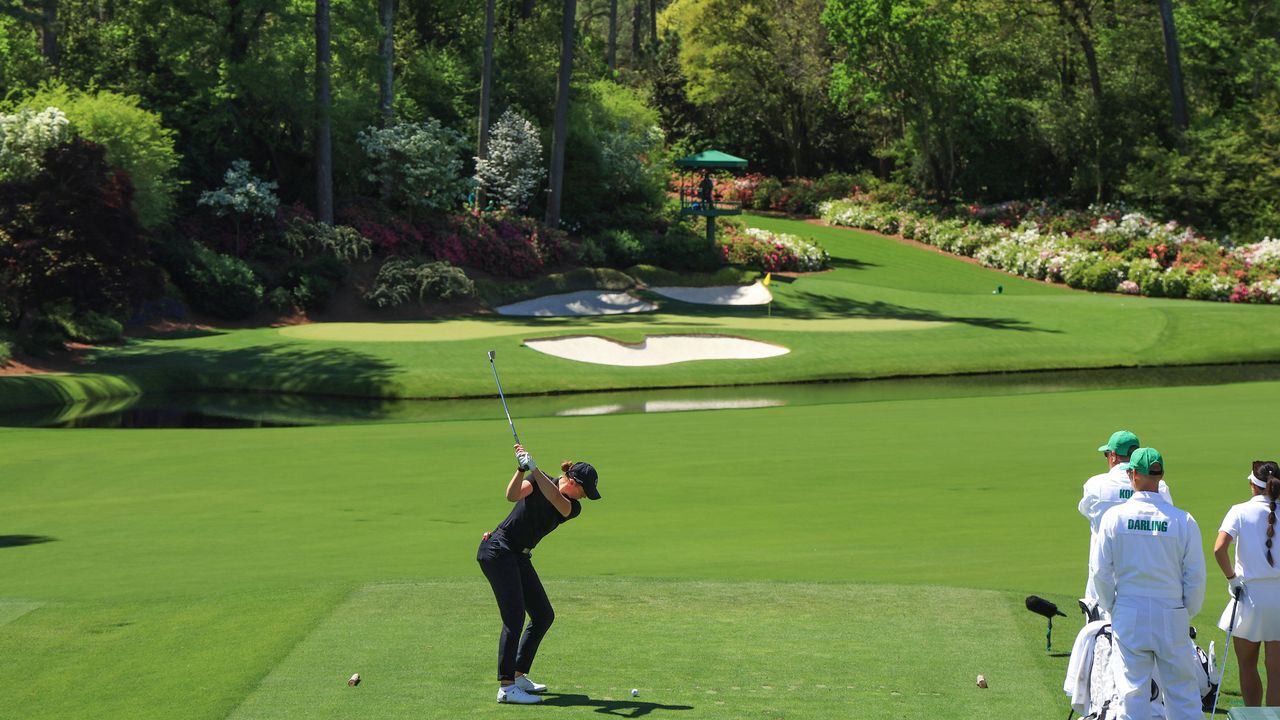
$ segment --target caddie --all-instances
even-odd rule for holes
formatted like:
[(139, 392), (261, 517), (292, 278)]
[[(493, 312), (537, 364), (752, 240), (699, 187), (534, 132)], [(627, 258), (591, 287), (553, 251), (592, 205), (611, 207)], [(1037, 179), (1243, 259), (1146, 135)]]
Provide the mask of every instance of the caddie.
[(1202, 720), (1202, 708), (1194, 657), (1187, 649), (1191, 618), (1201, 610), (1205, 588), (1205, 563), (1200, 530), (1192, 515), (1172, 505), (1158, 492), (1165, 466), (1161, 454), (1151, 447), (1133, 450), (1127, 468), (1133, 493), (1127, 501), (1106, 511), (1101, 519), (1097, 545), (1097, 567), (1092, 579), (1101, 605), (1111, 616), (1116, 649), (1112, 663), (1117, 690), (1121, 697), (1120, 720), (1149, 720), (1152, 716), (1150, 689), (1153, 673), (1160, 675), (1168, 720)]
[[(1098, 448), (1107, 464), (1107, 472), (1090, 477), (1083, 485), (1083, 495), (1078, 505), (1078, 510), (1090, 523), (1090, 542), (1087, 580), (1083, 601), (1089, 620), (1102, 619), (1102, 613), (1092, 579), (1096, 564), (1096, 541), (1100, 521), (1106, 510), (1125, 502), (1131, 497), (1133, 491), (1126, 467), (1130, 454), (1140, 446), (1139, 437), (1127, 430), (1118, 430), (1112, 434), (1106, 443)], [(1162, 480), (1159, 485), (1159, 492), (1170, 505), (1173, 501), (1167, 486)]]

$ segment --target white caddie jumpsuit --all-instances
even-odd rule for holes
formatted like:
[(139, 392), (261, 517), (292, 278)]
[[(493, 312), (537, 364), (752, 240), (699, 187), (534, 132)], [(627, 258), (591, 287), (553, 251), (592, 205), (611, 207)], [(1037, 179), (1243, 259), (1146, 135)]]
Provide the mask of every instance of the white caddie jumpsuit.
[(1168, 720), (1203, 720), (1194, 656), (1187, 651), (1190, 620), (1202, 608), (1205, 586), (1205, 566), (1201, 534), (1195, 519), (1154, 492), (1134, 492), (1130, 500), (1107, 511), (1101, 519), (1098, 539), (1097, 568), (1093, 578), (1101, 606), (1111, 615), (1116, 650), (1112, 657), (1116, 686), (1122, 697), (1121, 720), (1147, 720), (1151, 719), (1150, 684), (1154, 672), (1158, 671), (1163, 687)]
[[(1097, 535), (1102, 516), (1108, 509), (1126, 502), (1134, 493), (1124, 465), (1112, 467), (1108, 472), (1096, 475), (1088, 479), (1083, 486), (1083, 494), (1077, 509), (1090, 522), (1090, 536), (1089, 559), (1086, 589), (1083, 598), (1091, 605), (1098, 605), (1098, 596), (1093, 584), (1093, 577), (1097, 563)], [(1158, 492), (1171, 506), (1173, 502), (1167, 484), (1161, 479)]]

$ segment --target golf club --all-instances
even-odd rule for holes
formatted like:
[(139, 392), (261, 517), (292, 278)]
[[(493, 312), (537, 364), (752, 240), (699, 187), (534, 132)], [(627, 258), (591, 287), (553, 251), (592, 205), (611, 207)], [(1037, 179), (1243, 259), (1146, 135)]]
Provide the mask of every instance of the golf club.
[(517, 434), (508, 409), (496, 368), (495, 359), (495, 351), (491, 350), (487, 352), (488, 359), (491, 365), (499, 393), (511, 431), (516, 443), (521, 444)]
[(1210, 713), (1210, 718), (1216, 717), (1216, 707), (1219, 699), (1228, 661), (1234, 628), (1234, 624), (1242, 590), (1237, 589), (1234, 595), (1231, 617), (1228, 628), (1226, 643), (1222, 663), (1218, 670), (1218, 686), (1214, 697), (1214, 701)]

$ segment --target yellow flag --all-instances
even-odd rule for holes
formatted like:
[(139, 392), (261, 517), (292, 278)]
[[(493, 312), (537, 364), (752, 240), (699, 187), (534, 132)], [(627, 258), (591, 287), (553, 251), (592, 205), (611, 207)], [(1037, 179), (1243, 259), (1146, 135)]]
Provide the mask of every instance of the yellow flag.
[(762, 281), (762, 285), (766, 286), (766, 287), (770, 285), (771, 279), (771, 272), (766, 274)]

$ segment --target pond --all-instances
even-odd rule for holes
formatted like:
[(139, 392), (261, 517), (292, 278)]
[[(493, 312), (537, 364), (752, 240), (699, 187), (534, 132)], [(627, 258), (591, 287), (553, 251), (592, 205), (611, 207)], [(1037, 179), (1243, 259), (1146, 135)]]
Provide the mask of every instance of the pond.
[[(1280, 363), (1006, 373), (802, 384), (636, 390), (631, 391), (507, 397), (513, 418), (698, 411), (920, 399), (972, 397), (1133, 388), (1224, 384), (1280, 380)], [(193, 393), (157, 395), (0, 413), (1, 426), (60, 428), (260, 428), (380, 422), (437, 422), (463, 420), (505, 420), (498, 397), (448, 400), (395, 400), (283, 394)]]

